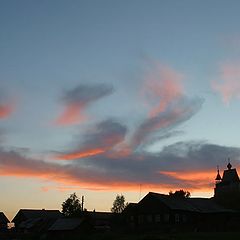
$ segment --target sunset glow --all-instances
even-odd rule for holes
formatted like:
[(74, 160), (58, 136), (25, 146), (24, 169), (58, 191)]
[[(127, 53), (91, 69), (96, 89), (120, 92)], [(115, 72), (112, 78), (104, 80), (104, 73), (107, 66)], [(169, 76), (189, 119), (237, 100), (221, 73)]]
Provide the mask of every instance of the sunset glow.
[(57, 158), (57, 159), (64, 160), (70, 160), (82, 158), (93, 156), (100, 154), (105, 152), (105, 150), (99, 149), (94, 149), (84, 152), (71, 153), (62, 155), (58, 155)]
[(65, 197), (75, 191), (80, 196), (86, 196), (86, 209), (108, 211), (116, 194), (124, 194), (127, 202), (138, 202), (147, 192), (154, 191), (161, 193), (183, 189), (190, 191), (193, 196), (213, 196), (216, 173), (218, 167), (221, 177), (229, 159), (234, 169), (240, 166), (239, 124), (240, 114), (240, 49), (239, 16), (240, 2), (236, 1), (232, 2), (212, 0), (207, 3), (203, 1), (149, 1), (145, 0), (101, 1), (14, 1), (0, 2), (0, 23), (2, 34), (0, 48), (0, 188), (4, 194), (0, 200), (1, 208), (11, 218), (19, 208), (60, 208)]

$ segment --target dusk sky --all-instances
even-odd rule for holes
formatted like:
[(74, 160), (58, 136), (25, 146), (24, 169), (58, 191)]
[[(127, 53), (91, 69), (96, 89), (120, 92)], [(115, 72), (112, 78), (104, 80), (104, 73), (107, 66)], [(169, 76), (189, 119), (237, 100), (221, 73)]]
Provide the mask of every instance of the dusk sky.
[(180, 0), (80, 0), (76, 1), (48, 0), (37, 1), (1, 0), (0, 5), (0, 188), (1, 192), (0, 209), (11, 219), (20, 208), (60, 209), (63, 201), (74, 191), (80, 197), (85, 195), (85, 206), (88, 210), (109, 211), (116, 194), (123, 194), (128, 202), (137, 202), (149, 191), (167, 193), (171, 190), (186, 189), (194, 196), (212, 197), (217, 164), (223, 172), (230, 157), (233, 167), (240, 167), (239, 121), (240, 117), (240, 0)]

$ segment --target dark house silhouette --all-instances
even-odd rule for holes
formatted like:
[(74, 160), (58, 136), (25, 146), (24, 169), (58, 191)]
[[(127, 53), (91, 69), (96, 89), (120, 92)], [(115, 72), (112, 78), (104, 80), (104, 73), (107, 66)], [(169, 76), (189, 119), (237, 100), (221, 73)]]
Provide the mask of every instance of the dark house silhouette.
[(34, 232), (43, 232), (47, 230), (58, 218), (62, 217), (61, 211), (57, 210), (49, 210), (41, 209), (43, 210), (33, 209), (20, 209), (12, 221), (13, 222), (15, 226), (15, 230), (19, 232), (29, 233)]
[(8, 225), (10, 221), (8, 219), (3, 212), (0, 212), (0, 231), (6, 231), (8, 229)]
[(84, 226), (85, 224), (83, 219), (81, 218), (71, 218), (63, 217), (65, 218), (60, 218), (56, 220), (48, 230), (48, 234), (51, 239), (61, 239), (68, 238), (70, 239), (76, 235), (80, 234), (80, 233), (84, 232), (84, 228), (85, 230), (87, 226)]
[(150, 192), (137, 204), (129, 204), (124, 213), (126, 217), (127, 224), (131, 230), (151, 230), (156, 229), (164, 231), (167, 231), (171, 229), (192, 230), (219, 230), (228, 225), (229, 218), (236, 213), (234, 210), (227, 209), (216, 203), (213, 199), (203, 198), (179, 198), (168, 195)]
[(230, 163), (227, 166), (227, 170), (225, 170), (222, 178), (219, 171), (217, 171), (216, 184), (214, 191), (214, 197), (210, 198), (188, 198), (179, 196), (167, 195), (158, 193), (150, 192), (140, 201), (137, 203), (130, 203), (123, 212), (128, 228), (134, 230), (151, 230), (156, 229), (161, 231), (184, 230), (214, 231), (235, 230), (239, 228), (240, 220), (240, 180), (238, 176), (237, 171)]
[(76, 218), (66, 217), (57, 219), (53, 225), (48, 229), (48, 235), (53, 239), (57, 239), (66, 238), (70, 239), (75, 236), (84, 233), (99, 232), (103, 232), (110, 231), (111, 227), (112, 218), (113, 214), (109, 212), (94, 212), (84, 211), (80, 217)]

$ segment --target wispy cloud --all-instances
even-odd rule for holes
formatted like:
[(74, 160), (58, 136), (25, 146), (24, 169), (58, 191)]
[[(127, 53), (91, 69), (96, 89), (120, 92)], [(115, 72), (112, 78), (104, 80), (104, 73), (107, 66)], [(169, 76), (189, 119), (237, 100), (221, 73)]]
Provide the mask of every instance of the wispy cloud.
[(81, 139), (83, 139), (78, 146), (74, 150), (67, 153), (60, 154), (56, 157), (59, 159), (68, 160), (83, 158), (100, 154), (110, 150), (123, 141), (127, 132), (127, 127), (114, 120), (109, 119), (99, 123), (89, 129), (86, 133)]
[(146, 100), (149, 107), (149, 113), (146, 119), (144, 119), (134, 133), (131, 144), (136, 148), (141, 145), (152, 141), (153, 135), (155, 140), (157, 138), (164, 139), (165, 137), (175, 136), (169, 132), (178, 125), (190, 119), (194, 114), (200, 110), (203, 100), (199, 98), (193, 98), (191, 99), (185, 95), (184, 88), (182, 83), (184, 75), (175, 71), (169, 67), (156, 62), (154, 65), (146, 74), (142, 93)]
[[(202, 106), (203, 100), (199, 98), (188, 98), (184, 93), (184, 88), (182, 84), (183, 74), (179, 73), (168, 67), (155, 62), (155, 63), (145, 75), (142, 94), (148, 101), (148, 113), (145, 119), (141, 120), (140, 124), (133, 129), (132, 128), (133, 133), (127, 131), (127, 127), (115, 121), (107, 120), (91, 128), (92, 130), (87, 129), (85, 134), (84, 134), (78, 138), (83, 140), (72, 150), (58, 155), (57, 159), (69, 160), (89, 157), (99, 155), (107, 152), (108, 156), (114, 156), (114, 158), (130, 156), (135, 151), (157, 141), (176, 136), (176, 132), (175, 128), (182, 123), (190, 119)], [(75, 94), (72, 93), (71, 99), (76, 99)]]
[(137, 129), (133, 137), (133, 141), (134, 146), (138, 146), (143, 143), (147, 140), (149, 141), (149, 137), (157, 134), (164, 138), (165, 135), (169, 137), (169, 131), (170, 131), (180, 124), (186, 121), (192, 117), (196, 112), (198, 112), (202, 105), (203, 100), (198, 98), (192, 99), (183, 98), (177, 102), (169, 106), (165, 111), (161, 112), (156, 116), (148, 118), (144, 121), (140, 125)]
[(55, 120), (55, 124), (58, 125), (70, 125), (85, 121), (87, 118), (85, 112), (86, 109), (89, 105), (98, 100), (113, 93), (113, 87), (104, 84), (84, 85), (83, 84), (64, 92), (63, 96), (62, 96), (61, 100), (64, 105), (64, 109), (60, 116)]
[(169, 104), (177, 99), (182, 97), (184, 92), (183, 85), (182, 87), (183, 74), (177, 72), (165, 65), (155, 62), (151, 69), (147, 72), (145, 78), (144, 76), (144, 81), (143, 94), (151, 108), (150, 113), (149, 112), (150, 117), (154, 117), (165, 110)]
[(215, 81), (212, 81), (212, 87), (214, 91), (218, 92), (221, 96), (224, 103), (227, 104), (234, 98), (240, 98), (240, 63), (233, 63), (231, 64), (225, 64), (221, 66), (220, 72), (218, 77), (219, 79)]

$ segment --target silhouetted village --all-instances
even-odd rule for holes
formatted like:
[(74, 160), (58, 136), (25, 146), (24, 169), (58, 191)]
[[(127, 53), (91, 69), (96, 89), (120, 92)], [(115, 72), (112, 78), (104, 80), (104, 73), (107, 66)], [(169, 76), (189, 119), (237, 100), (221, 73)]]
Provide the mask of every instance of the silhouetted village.
[[(62, 213), (58, 210), (34, 209), (20, 209), (11, 222), (15, 227), (9, 228), (9, 221), (2, 211), (0, 214), (0, 239), (86, 239), (80, 237), (97, 233), (103, 233), (110, 232), (115, 234), (119, 234), (123, 233), (128, 234), (152, 232), (162, 233), (181, 232), (239, 232), (240, 220), (240, 180), (236, 169), (229, 162), (221, 177), (219, 170), (217, 172), (213, 198), (191, 198), (189, 193), (181, 190), (174, 193), (170, 192), (169, 195), (154, 192), (150, 192), (137, 203), (130, 203), (123, 207), (124, 203), (124, 197), (118, 195), (115, 201), (119, 203), (123, 202), (120, 208), (115, 208), (114, 204), (111, 212), (100, 212), (83, 210), (83, 198), (81, 204), (75, 193), (62, 204)], [(73, 206), (76, 201), (81, 205)], [(24, 238), (27, 236), (33, 236), (33, 238)]]

